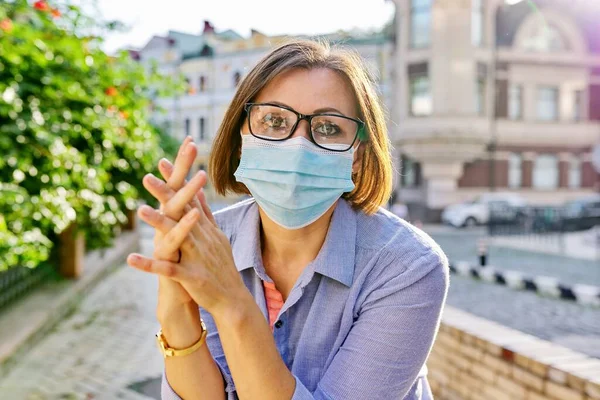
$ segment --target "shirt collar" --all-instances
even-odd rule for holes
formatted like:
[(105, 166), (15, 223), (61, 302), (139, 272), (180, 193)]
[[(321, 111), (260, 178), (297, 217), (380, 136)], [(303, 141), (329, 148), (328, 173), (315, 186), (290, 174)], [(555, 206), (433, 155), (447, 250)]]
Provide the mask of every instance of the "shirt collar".
[[(356, 232), (357, 226), (356, 213), (344, 199), (340, 199), (333, 213), (328, 232), (324, 243), (316, 258), (311, 264), (315, 271), (348, 286), (352, 284), (354, 274), (356, 243)], [(260, 236), (260, 220), (257, 203), (252, 202), (248, 211), (241, 220), (235, 233), (234, 252), (234, 259), (239, 272), (253, 267), (261, 279), (268, 280), (262, 262)]]

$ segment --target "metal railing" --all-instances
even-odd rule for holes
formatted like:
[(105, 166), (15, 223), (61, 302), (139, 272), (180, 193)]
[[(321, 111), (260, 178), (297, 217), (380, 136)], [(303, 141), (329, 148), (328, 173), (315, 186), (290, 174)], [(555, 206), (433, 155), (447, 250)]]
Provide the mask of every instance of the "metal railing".
[(5, 271), (0, 272), (0, 311), (14, 301), (29, 293), (40, 284), (52, 280), (57, 279), (57, 274), (56, 269), (52, 264), (44, 263), (35, 268), (19, 267), (12, 268)]
[[(531, 248), (536, 248), (553, 251), (557, 254), (575, 253), (579, 256), (588, 257), (592, 254), (595, 259), (600, 259), (600, 215), (573, 216), (565, 207), (524, 207), (518, 208), (502, 206), (504, 207), (490, 207), (489, 221), (487, 227), (489, 236), (501, 240), (510, 239), (513, 244)], [(572, 237), (571, 232), (587, 231), (591, 233), (578, 234)], [(587, 244), (583, 245), (584, 240)]]
[(515, 208), (515, 207), (498, 206), (494, 207), (490, 207), (490, 213), (488, 225), (488, 232), (490, 236), (511, 235), (538, 235), (561, 234), (567, 232), (571, 232), (590, 229), (597, 225), (600, 225), (600, 216), (596, 216), (592, 217), (588, 216), (581, 217), (575, 216), (569, 216), (564, 207), (536, 207), (532, 206)]

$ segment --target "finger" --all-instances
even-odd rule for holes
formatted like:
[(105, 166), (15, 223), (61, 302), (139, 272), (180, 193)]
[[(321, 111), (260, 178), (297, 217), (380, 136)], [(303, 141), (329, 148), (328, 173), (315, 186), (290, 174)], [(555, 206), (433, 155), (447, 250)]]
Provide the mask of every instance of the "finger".
[[(159, 161), (158, 167), (161, 174), (167, 183), (167, 186), (169, 186), (169, 182), (173, 171), (173, 165), (166, 159), (164, 158)], [(195, 226), (192, 232), (195, 239), (200, 239), (202, 235), (198, 226)], [(202, 207), (198, 199), (194, 198), (189, 207), (196, 207), (200, 209)], [(161, 203), (161, 210), (165, 209)], [(185, 212), (189, 211), (187, 206)], [(171, 256), (169, 259), (173, 258), (175, 256)], [(184, 180), (184, 186), (186, 183)]]
[(159, 162), (158, 167), (159, 171), (169, 186), (170, 186), (170, 177), (172, 176), (173, 170), (173, 164), (170, 162), (166, 158), (162, 158)]
[(200, 215), (200, 213), (197, 208), (193, 208), (166, 234), (163, 241), (161, 251), (167, 254), (174, 252), (180, 249), (188, 251), (191, 250), (192, 240), (190, 233), (192, 229), (197, 222)]
[(173, 190), (162, 180), (149, 173), (144, 177), (143, 182), (144, 187), (161, 203), (161, 207), (168, 216), (173, 219), (178, 220), (184, 212), (184, 208), (189, 202), (195, 198), (195, 194), (206, 182), (206, 177), (204, 173), (196, 174), (192, 180), (181, 189), (177, 191)]
[[(206, 175), (203, 171), (199, 171), (191, 180), (180, 189), (173, 194), (169, 192), (169, 200), (164, 203), (164, 209), (166, 213), (176, 213), (184, 209), (185, 206), (193, 202), (196, 198), (196, 193), (203, 187), (204, 187), (207, 181)], [(204, 220), (205, 218), (204, 213), (201, 207), (197, 209)], [(171, 189), (167, 188), (166, 190), (172, 191)]]
[(204, 192), (203, 188), (202, 188), (197, 192), (196, 197), (198, 201), (199, 202), (204, 214), (211, 224), (217, 227), (217, 225), (211, 210), (206, 199), (206, 196)]
[(187, 269), (176, 263), (168, 261), (158, 260), (152, 259), (136, 253), (132, 253), (127, 258), (127, 263), (131, 266), (142, 271), (155, 274), (169, 278), (179, 282), (183, 280), (189, 279), (190, 275), (189, 271)]
[[(177, 221), (173, 220), (163, 213), (159, 212), (151, 207), (143, 204), (138, 210), (138, 214), (142, 220), (152, 226), (157, 230), (157, 234), (161, 234), (163, 236), (158, 241), (154, 243), (156, 258), (173, 261), (178, 259), (178, 255), (167, 253), (164, 249), (162, 244), (169, 232), (173, 229), (177, 229)], [(193, 238), (203, 239), (206, 237), (198, 225), (199, 224), (194, 224), (194, 229), (198, 229), (198, 236)], [(191, 249), (188, 245), (194, 242), (188, 243), (184, 242), (181, 248)], [(168, 247), (169, 250), (172, 247)], [(162, 251), (157, 251), (159, 249)]]
[[(174, 166), (166, 159), (164, 158), (159, 161), (159, 171), (163, 177), (167, 181), (167, 185), (169, 185), (169, 180), (172, 175)], [(206, 208), (202, 206), (201, 201), (200, 193), (203, 192), (201, 188), (197, 196), (193, 201), (193, 205), (199, 208), (203, 208), (201, 209), (206, 212)], [(183, 182), (186, 184), (186, 181)]]
[(180, 155), (176, 159), (174, 164), (174, 168), (171, 176), (169, 180), (169, 186), (176, 190), (180, 189), (184, 185), (185, 179), (189, 172), (197, 156), (197, 149), (196, 145), (192, 141), (185, 146)]
[(177, 155), (176, 157), (180, 155), (183, 151), (187, 145), (189, 143), (193, 141), (192, 137), (188, 135), (184, 139), (178, 150)]
[(175, 221), (163, 213), (162, 214), (148, 205), (141, 205), (138, 210), (138, 214), (141, 219), (156, 229), (160, 234), (165, 235), (172, 229), (177, 225), (177, 221)]
[[(149, 193), (157, 199), (161, 203), (160, 209), (164, 211), (164, 206), (175, 194), (174, 190), (168, 187), (165, 182), (161, 180), (152, 174), (150, 173), (143, 177), (142, 181), (143, 185)], [(178, 215), (169, 214), (170, 218), (177, 220), (181, 217), (182, 213)]]

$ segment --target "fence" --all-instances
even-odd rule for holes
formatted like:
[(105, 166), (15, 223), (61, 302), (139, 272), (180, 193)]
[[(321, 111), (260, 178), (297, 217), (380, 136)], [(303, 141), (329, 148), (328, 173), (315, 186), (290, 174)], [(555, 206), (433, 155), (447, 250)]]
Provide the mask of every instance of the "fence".
[(567, 248), (586, 258), (600, 259), (600, 214), (573, 215), (567, 207), (525, 207), (519, 208), (502, 206), (490, 207), (489, 221), (487, 227), (489, 236), (498, 240), (510, 240), (515, 244), (513, 237), (521, 244), (530, 246), (538, 246), (545, 249), (553, 249), (562, 255)]
[[(16, 267), (0, 272), (0, 311), (12, 302), (25, 296), (31, 292), (42, 283), (63, 278), (79, 278), (83, 272), (83, 261), (85, 254), (85, 242), (83, 234), (77, 230), (75, 225), (71, 225), (56, 238), (57, 243), (49, 260), (34, 268)], [(127, 214), (128, 222), (121, 227), (125, 230), (131, 231), (136, 229), (137, 221), (135, 211), (130, 210)]]
[(0, 310), (13, 301), (25, 295), (31, 291), (39, 284), (53, 279), (57, 276), (56, 269), (52, 264), (44, 263), (33, 269), (22, 267), (13, 268), (0, 272)]

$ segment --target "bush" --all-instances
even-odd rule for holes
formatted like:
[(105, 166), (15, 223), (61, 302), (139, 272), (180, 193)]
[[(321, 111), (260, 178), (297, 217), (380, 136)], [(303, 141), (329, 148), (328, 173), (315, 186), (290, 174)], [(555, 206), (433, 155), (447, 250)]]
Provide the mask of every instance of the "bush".
[(140, 184), (145, 173), (154, 172), (158, 160), (166, 154), (161, 146), (166, 140), (149, 122), (149, 108), (152, 94), (178, 90), (182, 86), (161, 78), (153, 71), (146, 71), (124, 52), (113, 57), (100, 50), (101, 36), (108, 29), (84, 15), (78, 7), (62, 4), (59, 9), (44, 1), (38, 1), (31, 5), (25, 0), (0, 3), (0, 155), (0, 251), (3, 255), (0, 270), (19, 265), (34, 267), (47, 258), (55, 237), (74, 221), (85, 234), (88, 249), (109, 246), (120, 225), (126, 222), (126, 211), (135, 209), (139, 198), (153, 204), (153, 200)]

